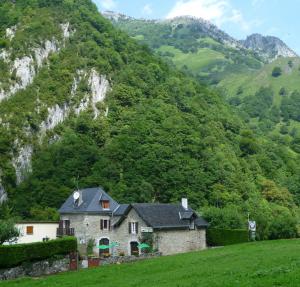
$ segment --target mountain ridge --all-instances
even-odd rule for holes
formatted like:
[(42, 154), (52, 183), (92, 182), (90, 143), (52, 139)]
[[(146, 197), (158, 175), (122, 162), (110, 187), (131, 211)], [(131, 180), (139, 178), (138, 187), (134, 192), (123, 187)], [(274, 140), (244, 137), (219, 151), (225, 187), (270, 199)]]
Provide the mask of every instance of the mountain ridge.
[(258, 33), (247, 36), (245, 40), (239, 40), (234, 38), (211, 22), (202, 18), (198, 17), (190, 16), (178, 16), (173, 18), (165, 19), (152, 19), (135, 18), (124, 14), (118, 13), (111, 11), (105, 11), (101, 13), (101, 14), (108, 19), (115, 21), (138, 21), (152, 23), (162, 23), (160, 24), (169, 23), (175, 25), (195, 23), (201, 26), (203, 30), (202, 32), (215, 39), (234, 48), (240, 49), (244, 48), (245, 49), (251, 50), (257, 53), (266, 61), (273, 61), (280, 57), (298, 57), (297, 53), (292, 50), (287, 44), (283, 42), (280, 38), (272, 36), (264, 36)]

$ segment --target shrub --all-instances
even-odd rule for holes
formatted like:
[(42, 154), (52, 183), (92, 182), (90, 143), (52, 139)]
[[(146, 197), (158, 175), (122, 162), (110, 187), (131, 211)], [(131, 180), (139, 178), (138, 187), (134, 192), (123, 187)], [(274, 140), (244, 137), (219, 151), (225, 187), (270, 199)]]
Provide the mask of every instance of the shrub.
[(207, 231), (207, 241), (208, 245), (213, 246), (222, 246), (235, 244), (247, 242), (249, 241), (249, 238), (248, 231), (243, 229), (223, 229), (209, 228)]
[(48, 242), (41, 242), (26, 244), (20, 244), (5, 246), (0, 246), (0, 268), (7, 268), (19, 265), (26, 262), (41, 260), (49, 258), (55, 255), (62, 255), (67, 254), (73, 252), (77, 250), (77, 242), (76, 238), (72, 237), (65, 237), (65, 238), (47, 241)]
[[(211, 206), (210, 207), (206, 207), (202, 209), (202, 215), (209, 223), (211, 228), (226, 229), (239, 229), (245, 227), (247, 224), (247, 220), (245, 217), (236, 206), (231, 205), (223, 208), (219, 208)], [(217, 193), (216, 197), (221, 197), (221, 195)]]
[(282, 86), (279, 92), (279, 95), (283, 96), (287, 95), (287, 90), (283, 87)]
[(19, 231), (15, 226), (14, 222), (11, 220), (6, 221), (4, 220), (0, 220), (0, 245), (7, 241), (8, 242), (12, 241), (19, 236)]
[(273, 77), (277, 77), (281, 76), (282, 72), (282, 69), (279, 67), (274, 67), (273, 72), (272, 70), (272, 75)]

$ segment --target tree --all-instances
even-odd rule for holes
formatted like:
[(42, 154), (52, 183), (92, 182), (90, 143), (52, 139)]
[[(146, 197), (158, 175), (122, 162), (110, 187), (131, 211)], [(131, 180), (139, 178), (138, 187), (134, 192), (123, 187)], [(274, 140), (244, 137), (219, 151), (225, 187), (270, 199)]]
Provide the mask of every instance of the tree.
[(273, 77), (277, 77), (281, 76), (282, 72), (282, 69), (279, 67), (277, 66), (273, 68), (272, 75)]
[(0, 245), (1, 245), (5, 242), (13, 242), (19, 235), (19, 231), (15, 226), (14, 222), (11, 220), (6, 220), (8, 221), (1, 220), (0, 223)]
[(279, 92), (279, 95), (283, 96), (287, 95), (287, 90), (283, 87), (282, 86)]

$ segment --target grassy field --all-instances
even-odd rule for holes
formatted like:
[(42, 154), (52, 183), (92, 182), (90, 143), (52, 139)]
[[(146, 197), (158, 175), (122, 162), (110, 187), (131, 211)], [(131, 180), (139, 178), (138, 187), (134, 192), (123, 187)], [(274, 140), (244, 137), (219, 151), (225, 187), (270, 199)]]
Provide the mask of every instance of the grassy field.
[(181, 69), (182, 67), (186, 65), (190, 70), (191, 71), (196, 73), (201, 71), (201, 69), (220, 60), (227, 61), (222, 53), (206, 48), (202, 48), (197, 51), (197, 53), (184, 53), (178, 49), (174, 47), (170, 46), (162, 46), (156, 51), (165, 53), (166, 52), (172, 53), (174, 56), (172, 60), (176, 66), (177, 67)]
[[(221, 88), (225, 88), (230, 96), (234, 96), (239, 86), (242, 86), (244, 91), (243, 96), (252, 95), (262, 86), (270, 86), (275, 93), (275, 104), (279, 105), (282, 97), (278, 94), (281, 87), (285, 87), (289, 93), (295, 90), (300, 91), (300, 60), (297, 58), (280, 58), (275, 61), (271, 63), (264, 66), (260, 71), (256, 71), (252, 73), (244, 73), (233, 75), (224, 79), (219, 85)], [(281, 76), (276, 78), (272, 77), (272, 69), (277, 66), (281, 67), (283, 72)], [(291, 69), (287, 63), (291, 60), (293, 62), (293, 66)]]
[(41, 286), (58, 287), (94, 287), (98, 286), (113, 287), (122, 286), (141, 287), (153, 287), (167, 286), (178, 287), (206, 286), (213, 287), (232, 287), (236, 286), (241, 287), (269, 287), (282, 286), (287, 287), (291, 286), (295, 287), (300, 286), (300, 240), (282, 240), (280, 241), (270, 241), (237, 245), (216, 249), (173, 256), (169, 256), (135, 263), (100, 267), (95, 269), (84, 270), (79, 272), (70, 272), (53, 276), (34, 279), (22, 279), (14, 281), (0, 283), (0, 287), (37, 287)]

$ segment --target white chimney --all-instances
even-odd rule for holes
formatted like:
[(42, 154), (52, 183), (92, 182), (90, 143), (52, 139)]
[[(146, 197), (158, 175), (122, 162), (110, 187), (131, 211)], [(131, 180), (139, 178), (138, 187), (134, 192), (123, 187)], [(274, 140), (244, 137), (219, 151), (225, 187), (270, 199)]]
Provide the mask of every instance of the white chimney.
[(186, 211), (188, 208), (188, 199), (186, 198), (182, 198), (182, 206)]

